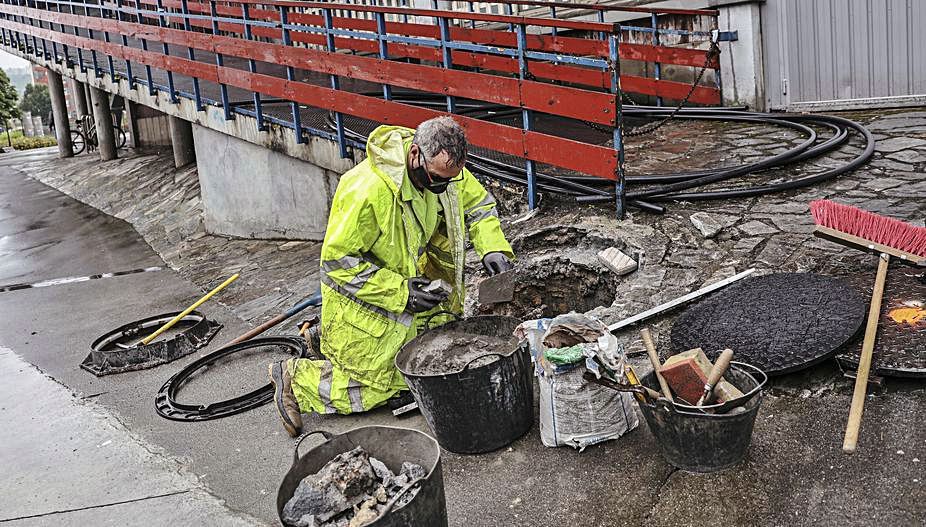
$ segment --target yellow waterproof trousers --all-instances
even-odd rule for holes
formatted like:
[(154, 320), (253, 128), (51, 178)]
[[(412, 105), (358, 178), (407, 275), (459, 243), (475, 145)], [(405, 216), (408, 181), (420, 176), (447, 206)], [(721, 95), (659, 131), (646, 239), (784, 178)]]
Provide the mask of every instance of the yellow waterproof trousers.
[(292, 388), (300, 409), (304, 413), (335, 414), (346, 414), (364, 412), (382, 405), (400, 391), (398, 389), (382, 390), (361, 383), (352, 378), (345, 372), (327, 360), (299, 359), (294, 358), (287, 361), (287, 367), (292, 379)]

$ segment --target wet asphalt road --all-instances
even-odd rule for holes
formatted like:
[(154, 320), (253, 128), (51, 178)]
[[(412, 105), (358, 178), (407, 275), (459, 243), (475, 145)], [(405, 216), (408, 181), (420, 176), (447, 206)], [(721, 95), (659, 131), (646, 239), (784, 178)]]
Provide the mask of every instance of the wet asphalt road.
[[(509, 448), (476, 457), (443, 453), (443, 469), (451, 525), (703, 525), (709, 523), (740, 525), (921, 525), (926, 515), (926, 426), (923, 385), (892, 385), (868, 400), (859, 453), (847, 458), (839, 449), (852, 386), (825, 365), (778, 384), (761, 408), (747, 461), (722, 474), (694, 475), (673, 470), (659, 455), (645, 424), (625, 437), (581, 452), (542, 447), (536, 427)], [(0, 293), (0, 342), (71, 390), (112, 411), (127, 429), (182, 463), (231, 508), (274, 523), (276, 489), (292, 458), (292, 445), (269, 405), (228, 419), (201, 423), (179, 423), (161, 419), (153, 410), (153, 395), (167, 378), (195, 356), (145, 371), (97, 378), (78, 368), (92, 340), (110, 329), (145, 316), (180, 309), (199, 297), (202, 292), (172, 271), (165, 270), (90, 281)], [(164, 265), (129, 225), (104, 215), (34, 181), (0, 158), (0, 283), (9, 284)], [(223, 366), (200, 378), (185, 396), (206, 402), (263, 384), (266, 357), (257, 354)], [(361, 425), (384, 423), (426, 429), (420, 415), (398, 421), (380, 410), (361, 417), (306, 418), (306, 426), (339, 432)], [(202, 310), (226, 325), (206, 352), (248, 328), (220, 304), (220, 297)], [(40, 444), (57, 441), (55, 437), (40, 436), (33, 439)], [(817, 395), (804, 398), (798, 393), (809, 386)]]

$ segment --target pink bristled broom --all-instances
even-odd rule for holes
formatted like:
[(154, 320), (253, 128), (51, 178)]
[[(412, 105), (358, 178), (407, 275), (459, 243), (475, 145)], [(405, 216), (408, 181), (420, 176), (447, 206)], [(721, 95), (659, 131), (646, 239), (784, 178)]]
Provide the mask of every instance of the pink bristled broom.
[(914, 226), (892, 218), (882, 216), (853, 207), (826, 200), (818, 200), (810, 203), (810, 209), (816, 224), (814, 235), (854, 248), (879, 254), (879, 264), (872, 296), (849, 416), (842, 449), (849, 454), (855, 452), (860, 428), (878, 323), (880, 316), (882, 299), (889, 262), (892, 256), (916, 265), (923, 265), (926, 260), (926, 228)]

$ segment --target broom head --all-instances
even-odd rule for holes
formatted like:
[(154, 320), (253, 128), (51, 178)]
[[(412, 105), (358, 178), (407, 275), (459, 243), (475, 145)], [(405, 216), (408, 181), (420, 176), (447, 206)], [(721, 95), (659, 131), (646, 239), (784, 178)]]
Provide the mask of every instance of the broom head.
[(816, 235), (850, 246), (879, 253), (884, 253), (919, 264), (926, 262), (926, 228), (914, 226), (896, 219), (883, 216), (854, 207), (827, 200), (817, 200), (810, 203), (811, 212), (817, 226)]

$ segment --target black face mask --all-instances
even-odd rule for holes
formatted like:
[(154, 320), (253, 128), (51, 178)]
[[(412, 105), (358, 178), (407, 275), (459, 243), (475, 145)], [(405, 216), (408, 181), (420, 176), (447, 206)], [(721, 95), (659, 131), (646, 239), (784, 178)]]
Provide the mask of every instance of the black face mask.
[(410, 179), (419, 187), (427, 190), (434, 194), (440, 194), (446, 191), (451, 181), (443, 178), (435, 178), (430, 175), (425, 167), (423, 156), (419, 150), (419, 167), (408, 170)]

